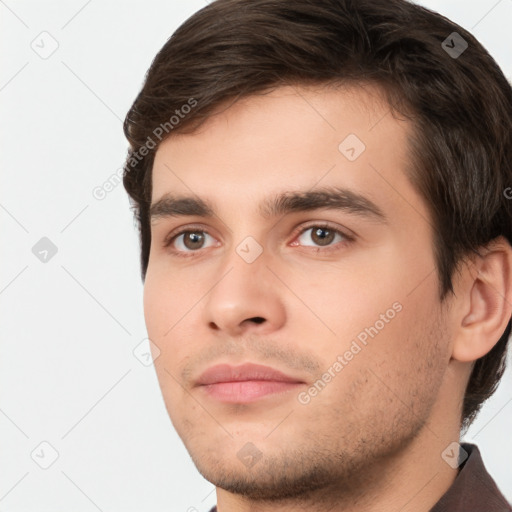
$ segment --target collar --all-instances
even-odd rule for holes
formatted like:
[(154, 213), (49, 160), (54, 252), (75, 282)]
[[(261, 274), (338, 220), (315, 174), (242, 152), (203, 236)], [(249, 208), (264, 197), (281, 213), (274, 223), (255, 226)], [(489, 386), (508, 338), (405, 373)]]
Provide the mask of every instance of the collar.
[(512, 507), (506, 500), (485, 467), (479, 449), (476, 445), (468, 443), (461, 443), (462, 448), (468, 453), (468, 457), (460, 467), (456, 478), (452, 485), (429, 512), (512, 512)]

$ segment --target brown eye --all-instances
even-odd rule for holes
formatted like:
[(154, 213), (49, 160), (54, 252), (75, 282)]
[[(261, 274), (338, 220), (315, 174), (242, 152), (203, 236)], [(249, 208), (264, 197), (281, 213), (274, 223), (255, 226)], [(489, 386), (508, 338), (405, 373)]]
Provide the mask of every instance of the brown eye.
[(319, 248), (334, 245), (333, 242), (337, 237), (339, 242), (347, 242), (352, 239), (339, 230), (326, 225), (325, 226), (319, 225), (313, 225), (302, 229), (297, 239), (300, 243), (300, 245)]
[(314, 242), (321, 246), (328, 245), (332, 242), (335, 236), (335, 231), (330, 229), (321, 227), (318, 227), (312, 230), (311, 238)]
[(207, 237), (211, 237), (210, 246), (212, 246), (213, 237), (202, 229), (193, 229), (189, 228), (188, 230), (184, 229), (177, 233), (170, 235), (164, 242), (164, 247), (169, 248), (174, 253), (178, 255), (188, 256), (200, 251), (202, 249), (208, 247), (207, 242)]
[(183, 243), (186, 248), (192, 250), (200, 249), (204, 243), (205, 238), (201, 231), (187, 231), (182, 233), (183, 237)]

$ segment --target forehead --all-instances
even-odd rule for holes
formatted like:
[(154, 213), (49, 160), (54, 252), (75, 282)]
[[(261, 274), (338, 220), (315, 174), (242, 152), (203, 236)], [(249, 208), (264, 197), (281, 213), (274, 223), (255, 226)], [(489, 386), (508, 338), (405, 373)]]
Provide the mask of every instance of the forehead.
[(269, 93), (251, 96), (221, 107), (194, 133), (173, 135), (160, 144), (155, 157), (153, 169), (152, 204), (169, 192), (185, 196), (197, 195), (212, 204), (226, 205), (238, 208), (261, 202), (265, 196), (289, 191), (311, 189), (317, 186), (338, 186), (366, 197), (384, 211), (398, 202), (420, 201), (407, 177), (406, 168), (410, 165), (407, 138), (412, 128), (409, 121), (397, 119), (393, 116), (381, 90), (374, 86), (326, 87), (280, 87)]

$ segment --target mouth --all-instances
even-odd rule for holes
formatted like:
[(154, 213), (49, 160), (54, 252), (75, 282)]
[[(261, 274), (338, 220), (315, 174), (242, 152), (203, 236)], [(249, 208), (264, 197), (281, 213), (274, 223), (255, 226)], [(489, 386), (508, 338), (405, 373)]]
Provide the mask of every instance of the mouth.
[(266, 366), (247, 363), (236, 367), (225, 364), (216, 365), (206, 370), (196, 382), (196, 386), (209, 397), (218, 401), (226, 403), (247, 403), (255, 401), (266, 396), (280, 394), (296, 389), (306, 383), (302, 380), (285, 374), (276, 369)]

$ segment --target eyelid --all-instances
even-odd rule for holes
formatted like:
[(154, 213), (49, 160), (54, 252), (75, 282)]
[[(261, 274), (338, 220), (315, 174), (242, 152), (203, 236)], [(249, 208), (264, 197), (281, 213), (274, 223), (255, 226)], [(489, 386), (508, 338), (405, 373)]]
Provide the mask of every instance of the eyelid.
[(340, 234), (348, 241), (354, 241), (356, 237), (355, 233), (345, 228), (341, 228), (334, 224), (328, 221), (310, 221), (305, 224), (303, 223), (298, 226), (292, 233), (292, 237), (296, 238), (296, 237), (300, 235), (305, 231), (313, 227), (316, 227), (328, 229)]

